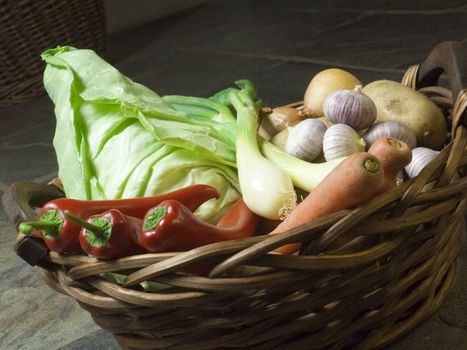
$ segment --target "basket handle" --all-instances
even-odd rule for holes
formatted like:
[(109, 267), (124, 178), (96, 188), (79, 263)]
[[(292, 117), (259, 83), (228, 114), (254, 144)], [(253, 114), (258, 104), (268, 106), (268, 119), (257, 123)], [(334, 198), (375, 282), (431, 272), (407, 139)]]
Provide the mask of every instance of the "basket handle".
[[(419, 65), (415, 88), (418, 89), (429, 86), (436, 86), (442, 73), (445, 72), (447, 75), (449, 86), (452, 93), (453, 101), (454, 102), (461, 97), (461, 93), (466, 94), (467, 92), (462, 90), (467, 89), (467, 49), (461, 43), (454, 41), (445, 41), (435, 46), (424, 61)], [(457, 116), (456, 124), (453, 128), (454, 130), (460, 125), (467, 126), (467, 113)]]
[[(56, 198), (63, 197), (62, 193), (52, 186), (30, 182), (19, 182), (12, 185), (7, 189), (2, 197), (2, 201), (5, 212), (9, 219), (17, 228), (20, 223), (24, 221), (37, 220), (37, 215), (34, 208), (40, 207), (48, 201)], [(48, 253), (48, 249), (40, 238), (28, 236), (17, 233), (15, 245), (14, 249), (17, 255), (34, 267), (36, 265), (44, 267), (49, 267), (50, 263), (44, 259)]]

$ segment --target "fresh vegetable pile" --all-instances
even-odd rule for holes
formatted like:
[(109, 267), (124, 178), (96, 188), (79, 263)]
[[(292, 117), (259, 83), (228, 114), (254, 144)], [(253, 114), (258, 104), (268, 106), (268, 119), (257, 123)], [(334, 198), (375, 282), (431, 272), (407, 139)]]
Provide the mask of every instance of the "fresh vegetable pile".
[[(184, 251), (212, 243), (251, 236), (259, 232), (260, 222), (274, 223), (275, 228), (261, 233), (278, 234), (336, 211), (353, 208), (415, 176), (438, 154), (448, 138), (446, 121), (440, 109), (426, 96), (395, 82), (383, 80), (364, 85), (351, 73), (335, 68), (323, 70), (312, 79), (305, 93), (303, 108), (281, 107), (271, 110), (262, 107), (252, 82), (242, 80), (208, 98), (181, 96), (160, 96), (147, 88), (130, 80), (91, 51), (60, 47), (42, 53), (47, 65), (44, 76), (44, 84), (54, 104), (57, 121), (54, 143), (59, 166), (59, 174), (67, 198), (57, 199), (44, 204), (38, 222), (22, 222), (20, 232), (40, 236), (50, 250), (60, 253), (85, 253), (105, 260), (147, 252)], [(300, 251), (300, 244), (290, 244), (276, 249), (274, 253), (289, 254)]]

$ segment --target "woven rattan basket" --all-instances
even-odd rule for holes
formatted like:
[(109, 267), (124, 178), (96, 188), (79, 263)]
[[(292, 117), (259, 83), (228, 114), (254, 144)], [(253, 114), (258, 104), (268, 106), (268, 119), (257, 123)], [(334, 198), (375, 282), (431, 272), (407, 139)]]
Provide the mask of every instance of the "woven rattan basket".
[(102, 0), (42, 0), (38, 1), (30, 0), (0, 0), (0, 67), (0, 107), (28, 100), (45, 92), (42, 81), (44, 66), (39, 54), (46, 49), (60, 45), (69, 45), (84, 48), (91, 48), (102, 54), (105, 44), (105, 14)]
[[(33, 265), (37, 265), (44, 280), (50, 287), (73, 298), (90, 313), (97, 324), (112, 333), (123, 349), (357, 349), (379, 348), (399, 338), (433, 313), (444, 301), (458, 274), (458, 259), (465, 237), (464, 220), (467, 180), (463, 167), (467, 162), (465, 121), (467, 104), (466, 78), (467, 56), (464, 48), (456, 43), (446, 42), (437, 46), (422, 64), (411, 67), (403, 78), (404, 84), (423, 91), (442, 107), (452, 129), (452, 137), (436, 159), (417, 177), (355, 209), (335, 213), (280, 235), (256, 237), (213, 244), (186, 252), (138, 255), (107, 262), (84, 256), (66, 256), (47, 251), (39, 240), (18, 235), (16, 247), (17, 254)], [(3, 198), (5, 210), (14, 223), (35, 218), (34, 208), (55, 197), (62, 195), (55, 187), (30, 183), (19, 183), (11, 186)], [(276, 247), (299, 240), (306, 248), (302, 255), (286, 256), (267, 253)], [(129, 274), (127, 287), (112, 283), (100, 276), (104, 271)], [(153, 292), (145, 292), (138, 285), (138, 281), (152, 280), (165, 287)], [(194, 263), (210, 265), (210, 273), (187, 273), (186, 267)], [(438, 86), (438, 79), (443, 71), (447, 73), (450, 89)], [(434, 180), (435, 188), (422, 190), (424, 185)]]

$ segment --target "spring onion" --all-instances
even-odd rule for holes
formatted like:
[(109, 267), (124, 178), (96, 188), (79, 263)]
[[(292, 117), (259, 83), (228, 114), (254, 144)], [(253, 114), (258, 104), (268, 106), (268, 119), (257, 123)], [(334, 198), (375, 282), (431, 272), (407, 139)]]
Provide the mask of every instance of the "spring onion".
[(295, 207), (296, 201), (296, 194), (294, 190), (293, 184), (288, 174), (278, 166), (261, 155), (257, 141), (257, 136), (258, 118), (254, 103), (251, 99), (248, 94), (243, 91), (232, 91), (230, 94), (230, 99), (237, 112), (237, 129), (236, 152), (237, 168), (240, 187), (246, 205), (256, 214), (269, 219), (275, 220), (285, 218), (291, 210)]
[(340, 163), (347, 157), (343, 157), (320, 163), (311, 163), (300, 159), (288, 154), (277, 146), (261, 138), (259, 140), (259, 146), (264, 157), (271, 161), (285, 171), (290, 177), (294, 185), (298, 188), (310, 192), (316, 188), (316, 187), (324, 178), (328, 174)]

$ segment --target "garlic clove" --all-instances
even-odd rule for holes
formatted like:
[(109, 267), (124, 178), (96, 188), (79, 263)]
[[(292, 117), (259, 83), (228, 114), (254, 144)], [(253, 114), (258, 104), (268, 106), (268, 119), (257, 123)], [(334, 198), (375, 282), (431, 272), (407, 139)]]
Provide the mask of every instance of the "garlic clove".
[(413, 178), (419, 175), (422, 170), (440, 153), (429, 148), (421, 147), (417, 147), (412, 150), (412, 161), (405, 167), (405, 171), (409, 178)]
[(358, 131), (370, 127), (374, 122), (376, 120), (377, 112), (375, 103), (366, 95), (361, 91), (362, 85), (357, 85), (354, 90), (338, 90), (327, 96), (324, 101), (323, 108), (324, 115), (334, 124), (346, 124)]
[(325, 133), (323, 139), (323, 148), (324, 156), (327, 161), (338, 158), (348, 156), (354, 153), (364, 151), (365, 147), (365, 142), (353, 128), (345, 124), (333, 124)]
[(289, 132), (285, 146), (285, 151), (289, 154), (306, 161), (312, 161), (319, 156), (322, 151), (324, 133), (326, 132), (326, 127), (323, 122), (316, 119), (305, 119), (294, 126), (289, 128)]
[(405, 124), (401, 122), (397, 121), (386, 121), (384, 122), (380, 122), (375, 124), (368, 129), (364, 135), (364, 139), (368, 147), (372, 145), (378, 138), (385, 136), (391, 137), (399, 140), (405, 143), (413, 150), (417, 145), (417, 141), (415, 132), (411, 128)]

